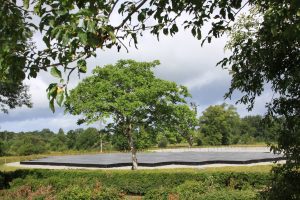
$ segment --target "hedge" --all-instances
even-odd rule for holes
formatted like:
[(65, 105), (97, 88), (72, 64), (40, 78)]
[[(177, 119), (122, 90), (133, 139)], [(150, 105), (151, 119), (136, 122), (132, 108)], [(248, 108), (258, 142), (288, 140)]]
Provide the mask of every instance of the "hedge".
[(12, 172), (0, 172), (0, 188), (19, 187), (26, 184), (35, 187), (42, 185), (52, 185), (57, 191), (70, 185), (92, 185), (96, 182), (100, 182), (104, 187), (113, 187), (128, 194), (144, 195), (148, 191), (161, 188), (174, 188), (188, 181), (204, 182), (210, 180), (214, 185), (218, 185), (221, 187), (228, 187), (234, 189), (244, 189), (249, 187), (258, 188), (264, 187), (270, 180), (270, 173), (260, 173), (254, 172), (250, 173), (234, 172), (218, 172), (204, 173), (200, 171), (190, 172), (165, 172), (152, 170), (144, 171), (102, 171), (72, 170), (55, 170), (34, 169), (30, 170), (19, 170)]

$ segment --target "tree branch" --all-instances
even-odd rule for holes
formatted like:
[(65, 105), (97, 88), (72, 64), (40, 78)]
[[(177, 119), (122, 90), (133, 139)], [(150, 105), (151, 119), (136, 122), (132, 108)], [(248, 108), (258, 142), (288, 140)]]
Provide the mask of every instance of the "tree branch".
[(109, 19), (116, 5), (119, 1), (120, 0), (116, 0), (111, 9), (110, 13), (109, 13), (107, 18)]
[(115, 27), (115, 29), (119, 29), (119, 28), (123, 27), (124, 24), (130, 19), (132, 15), (144, 5), (147, 1), (148, 0), (145, 0), (141, 1), (141, 2), (138, 6), (133, 9), (131, 13), (128, 14), (128, 15), (122, 22), (119, 26)]

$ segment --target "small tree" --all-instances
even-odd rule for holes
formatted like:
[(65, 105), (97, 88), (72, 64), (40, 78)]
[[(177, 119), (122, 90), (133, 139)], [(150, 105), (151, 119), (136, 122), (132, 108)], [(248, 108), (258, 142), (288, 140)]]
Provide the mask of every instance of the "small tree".
[(176, 83), (156, 78), (152, 72), (152, 68), (159, 64), (159, 61), (149, 62), (138, 62), (131, 60), (119, 60), (116, 65), (109, 65), (102, 67), (96, 67), (93, 72), (93, 75), (83, 80), (75, 89), (71, 90), (70, 95), (66, 103), (66, 110), (72, 114), (77, 115), (82, 114), (86, 117), (78, 121), (81, 123), (92, 123), (104, 118), (109, 118), (113, 120), (112, 127), (122, 134), (127, 138), (132, 154), (132, 170), (137, 169), (138, 163), (137, 164), (136, 149), (133, 134), (138, 132), (141, 127), (152, 129), (160, 128), (170, 126), (171, 119), (175, 117), (174, 111), (178, 105), (186, 103), (184, 98), (190, 95), (185, 87), (176, 85)]
[(191, 147), (193, 146), (194, 140), (195, 129), (197, 125), (197, 123), (196, 112), (193, 110), (187, 105), (178, 105), (175, 110), (176, 118), (176, 123), (175, 127), (179, 134), (188, 142), (190, 148)]
[(223, 104), (221, 105), (209, 106), (203, 113), (203, 114), (200, 118), (200, 130), (201, 132), (204, 136), (204, 140), (210, 145), (227, 145), (231, 143), (232, 136), (237, 135), (238, 128), (236, 127), (239, 127), (240, 119), (235, 107), (231, 106), (228, 106), (227, 104)]

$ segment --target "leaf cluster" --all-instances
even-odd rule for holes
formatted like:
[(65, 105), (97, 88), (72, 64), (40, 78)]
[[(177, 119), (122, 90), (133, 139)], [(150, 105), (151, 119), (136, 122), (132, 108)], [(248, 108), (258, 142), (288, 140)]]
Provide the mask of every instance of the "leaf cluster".
[(145, 125), (150, 126), (155, 126), (163, 121), (167, 122), (176, 106), (185, 103), (185, 97), (190, 96), (186, 88), (182, 86), (177, 86), (176, 83), (159, 79), (155, 77), (152, 68), (158, 64), (158, 61), (148, 62), (138, 62), (131, 60), (120, 60), (114, 65), (109, 65), (102, 67), (96, 67), (93, 72), (93, 75), (83, 80), (75, 89), (71, 90), (69, 98), (66, 103), (66, 110), (72, 114), (78, 115), (82, 113), (85, 117), (82, 122), (91, 123), (103, 118), (111, 118), (115, 122), (114, 126), (123, 126), (131, 123), (137, 126)]

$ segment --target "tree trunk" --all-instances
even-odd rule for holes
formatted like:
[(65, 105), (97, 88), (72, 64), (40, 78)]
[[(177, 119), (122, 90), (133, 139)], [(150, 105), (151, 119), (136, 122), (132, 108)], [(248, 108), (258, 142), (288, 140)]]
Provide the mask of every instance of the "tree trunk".
[(193, 144), (193, 136), (191, 134), (189, 137), (188, 135), (188, 140), (189, 148), (191, 148)]
[(100, 143), (100, 151), (102, 154), (103, 150), (103, 143), (102, 138), (101, 136)]
[(132, 164), (132, 170), (136, 170), (138, 167), (138, 165), (136, 153), (136, 149), (134, 143), (134, 141), (132, 135), (132, 126), (130, 123), (127, 129), (127, 134), (129, 145), (131, 150)]

